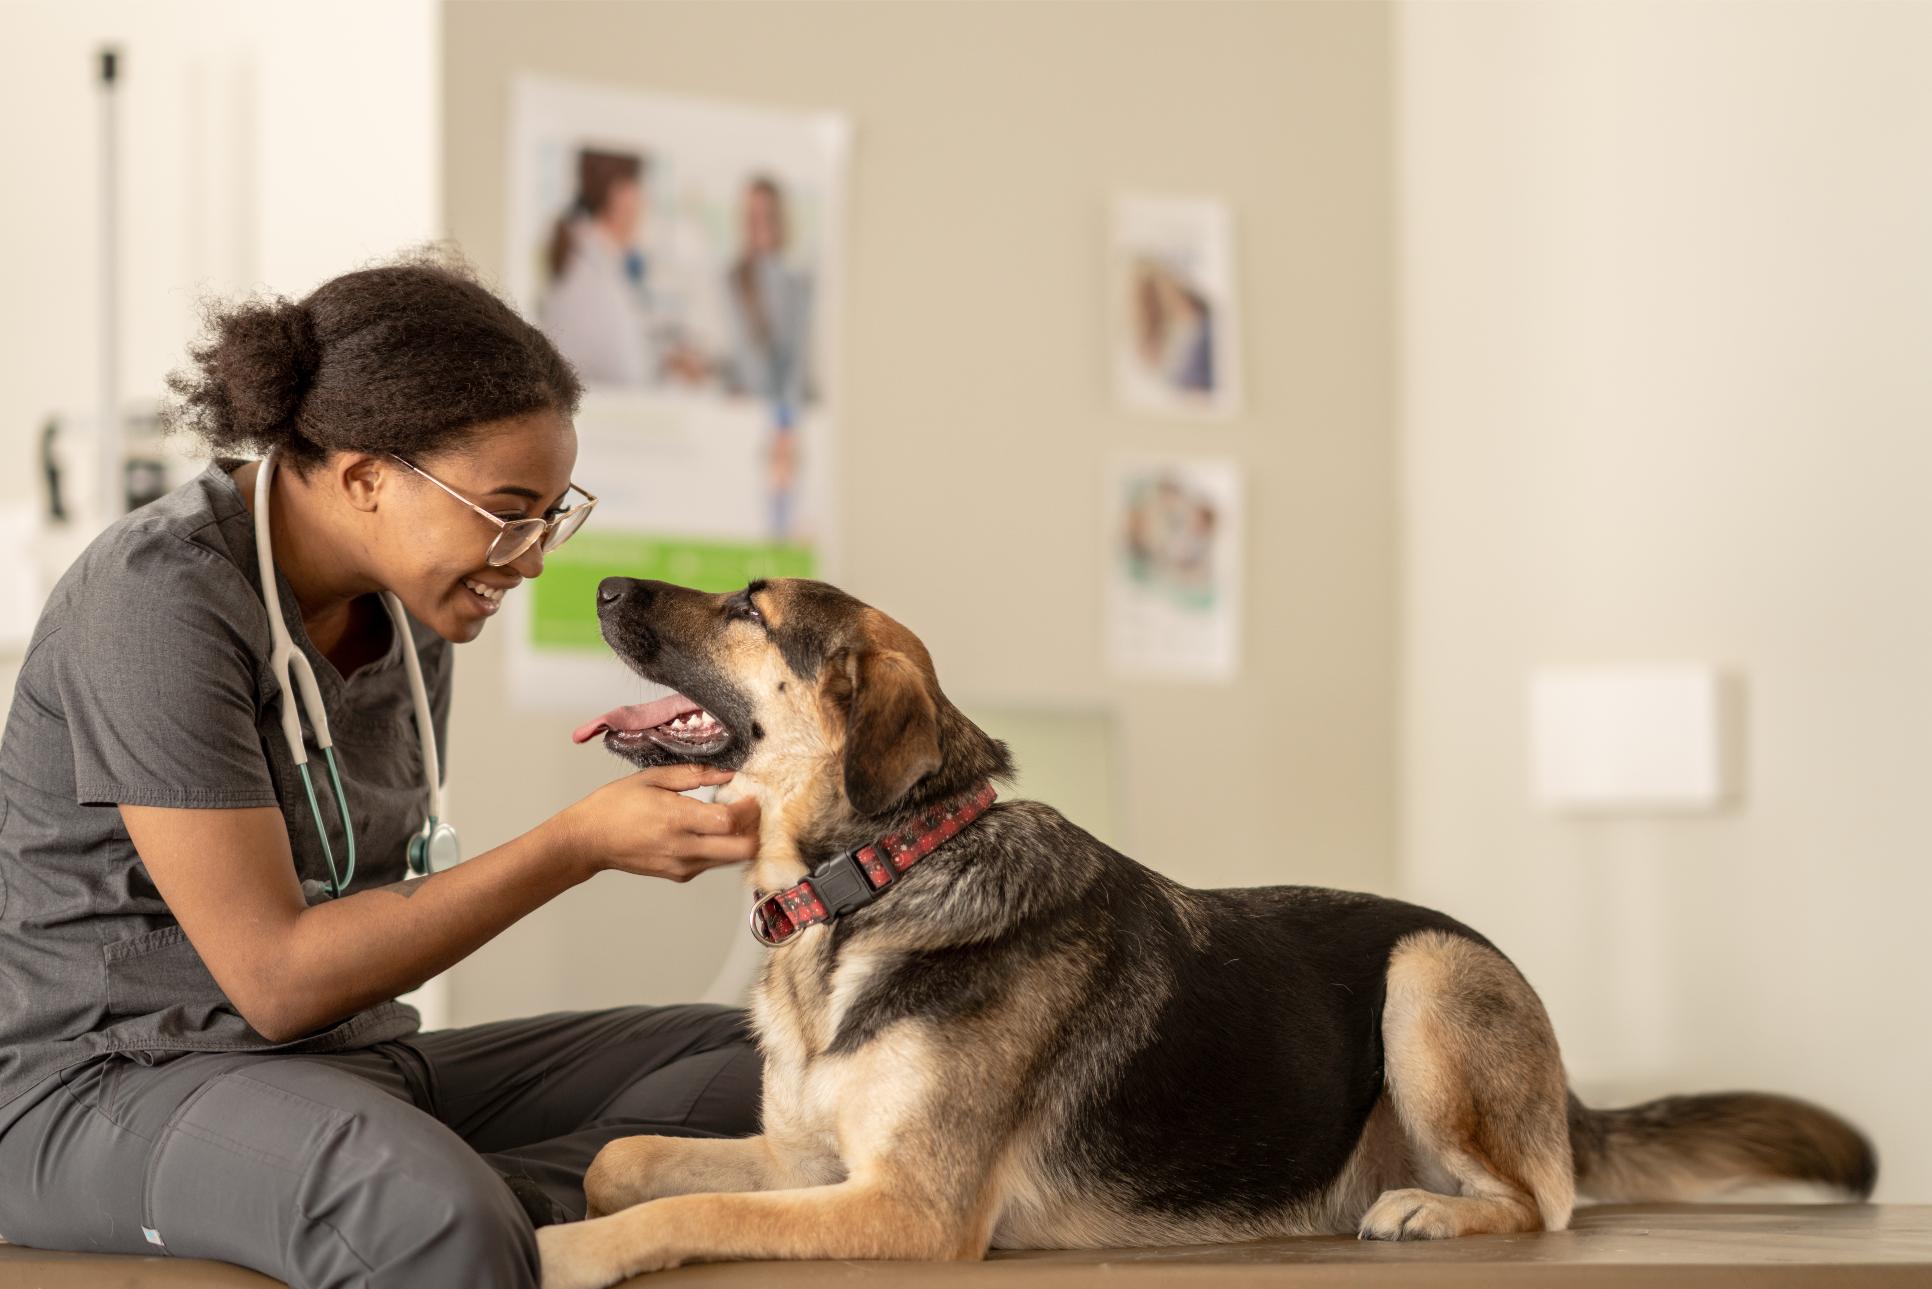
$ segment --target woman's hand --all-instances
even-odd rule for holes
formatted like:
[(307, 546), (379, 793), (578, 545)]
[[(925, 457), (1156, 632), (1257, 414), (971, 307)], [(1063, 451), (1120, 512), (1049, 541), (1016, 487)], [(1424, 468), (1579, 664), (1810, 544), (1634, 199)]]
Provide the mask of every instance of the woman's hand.
[(712, 867), (753, 859), (758, 845), (759, 809), (757, 799), (748, 798), (726, 805), (701, 802), (678, 794), (697, 787), (727, 783), (734, 772), (690, 764), (648, 768), (607, 784), (554, 817), (553, 824), (562, 829), (567, 851), (587, 866), (588, 874), (608, 868), (683, 882)]

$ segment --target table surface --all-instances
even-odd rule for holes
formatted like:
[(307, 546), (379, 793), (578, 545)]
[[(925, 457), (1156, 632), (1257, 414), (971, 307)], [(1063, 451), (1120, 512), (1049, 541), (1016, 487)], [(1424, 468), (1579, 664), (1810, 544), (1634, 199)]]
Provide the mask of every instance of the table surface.
[[(632, 1285), (661, 1289), (769, 1286), (775, 1278), (796, 1287), (982, 1283), (1006, 1289), (1028, 1286), (1074, 1289), (1084, 1285), (1198, 1285), (1215, 1289), (1251, 1285), (1306, 1289), (1388, 1289), (1425, 1283), (1432, 1289), (1475, 1289), (1490, 1286), (1642, 1286), (1646, 1289), (1703, 1289), (1711, 1285), (1853, 1287), (1932, 1286), (1932, 1206), (1814, 1205), (1585, 1206), (1568, 1232), (1396, 1244), (1329, 1237), (1281, 1239), (1234, 1245), (1107, 1251), (1057, 1251), (997, 1254), (984, 1263), (876, 1263), (708, 1264), (637, 1278)], [(0, 1289), (129, 1289), (186, 1285), (268, 1289), (277, 1281), (224, 1264), (158, 1257), (105, 1257), (0, 1246)]]

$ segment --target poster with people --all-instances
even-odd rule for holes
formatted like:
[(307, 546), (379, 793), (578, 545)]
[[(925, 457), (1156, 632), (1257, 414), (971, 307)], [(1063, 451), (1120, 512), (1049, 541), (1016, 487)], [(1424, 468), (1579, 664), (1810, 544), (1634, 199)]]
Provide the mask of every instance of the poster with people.
[(1117, 401), (1125, 410), (1171, 416), (1228, 417), (1239, 411), (1241, 395), (1240, 349), (1234, 287), (1232, 216), (1227, 204), (1214, 199), (1120, 194), (1114, 203), (1111, 270), (1113, 375)]
[(1113, 672), (1124, 677), (1227, 681), (1237, 676), (1240, 660), (1242, 580), (1242, 486), (1240, 465), (1229, 459), (1124, 456), (1111, 463), (1106, 514), (1109, 569), (1106, 601), (1108, 653)]
[(850, 124), (834, 114), (777, 110), (528, 75), (512, 83), (505, 288), (577, 368), (588, 389), (580, 414), (578, 481), (601, 498), (593, 523), (553, 555), (512, 622), (511, 685), (520, 705), (547, 708), (609, 699), (613, 663), (598, 634), (594, 590), (602, 577), (619, 573), (726, 591), (763, 576), (825, 576), (833, 562), (830, 485), (836, 425), (837, 321)]

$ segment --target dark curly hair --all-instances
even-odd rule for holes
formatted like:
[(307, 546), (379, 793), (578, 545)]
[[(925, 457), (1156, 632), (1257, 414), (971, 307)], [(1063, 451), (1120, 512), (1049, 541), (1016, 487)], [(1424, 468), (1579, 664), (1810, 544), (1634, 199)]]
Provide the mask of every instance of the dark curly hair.
[(323, 462), (331, 450), (426, 456), (461, 443), (472, 426), (549, 408), (572, 416), (583, 390), (574, 369), (545, 336), (489, 290), (461, 258), (445, 247), (432, 247), (328, 280), (299, 302), (277, 296), (206, 308), (207, 335), (189, 349), (193, 365), (170, 375), (169, 429), (193, 432), (217, 456), (258, 455), (275, 448), (280, 458), (302, 473)]

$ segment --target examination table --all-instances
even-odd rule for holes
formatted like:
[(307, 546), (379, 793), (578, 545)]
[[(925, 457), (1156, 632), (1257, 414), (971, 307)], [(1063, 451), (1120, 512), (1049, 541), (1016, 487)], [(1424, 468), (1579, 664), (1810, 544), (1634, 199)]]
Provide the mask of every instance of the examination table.
[[(936, 1286), (987, 1286), (991, 1289), (1085, 1289), (1089, 1286), (1316, 1289), (1508, 1289), (1513, 1286), (1672, 1289), (1734, 1286), (1738, 1289), (1932, 1287), (1932, 1206), (1740, 1205), (1581, 1206), (1570, 1232), (1394, 1244), (1330, 1237), (1279, 1239), (1236, 1245), (1156, 1249), (998, 1254), (984, 1263), (751, 1263), (698, 1265), (638, 1278), (630, 1284), (658, 1289), (717, 1289)], [(144, 1289), (148, 1286), (271, 1289), (280, 1282), (225, 1264), (163, 1257), (101, 1256), (48, 1252), (0, 1244), (0, 1289)]]

